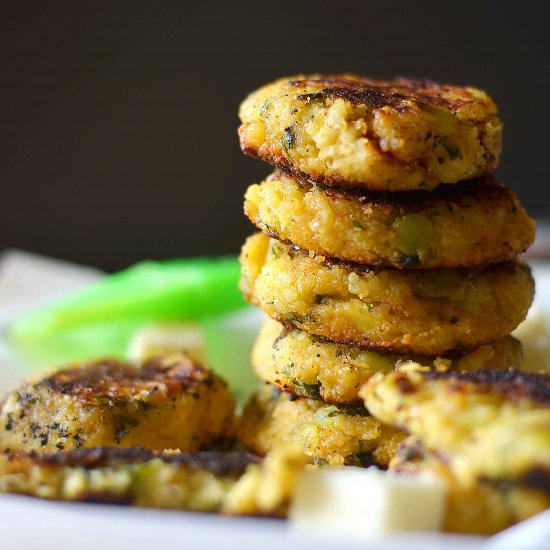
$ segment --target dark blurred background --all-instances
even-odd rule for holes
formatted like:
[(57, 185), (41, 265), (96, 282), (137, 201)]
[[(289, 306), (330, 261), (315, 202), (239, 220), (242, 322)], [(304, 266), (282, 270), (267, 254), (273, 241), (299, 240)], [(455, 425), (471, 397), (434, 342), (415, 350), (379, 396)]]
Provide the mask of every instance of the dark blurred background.
[(505, 148), (498, 174), (519, 192), (530, 212), (539, 217), (550, 216), (550, 204), (546, 162), (549, 158), (548, 95), (550, 88), (548, 25), (539, 2), (424, 1), (260, 2), (256, 3), (159, 1), (17, 1), (3, 2), (0, 17), (0, 247), (17, 247), (114, 270), (144, 258), (237, 252), (245, 236), (253, 230), (242, 214), (242, 196), (246, 186), (269, 172), (269, 167), (240, 154), (236, 133), (238, 104), (247, 92), (279, 76), (312, 71), (351, 71), (377, 77), (413, 76), (484, 87), (494, 96), (505, 123)]

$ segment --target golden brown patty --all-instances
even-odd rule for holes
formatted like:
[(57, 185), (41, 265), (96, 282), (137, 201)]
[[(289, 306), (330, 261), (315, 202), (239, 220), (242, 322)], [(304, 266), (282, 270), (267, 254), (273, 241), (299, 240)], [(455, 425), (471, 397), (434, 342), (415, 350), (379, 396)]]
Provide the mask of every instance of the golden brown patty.
[(471, 349), (505, 336), (524, 319), (533, 298), (534, 284), (528, 268), (519, 262), (501, 263), (478, 269), (464, 270), (443, 269), (423, 270), (402, 270), (374, 268), (335, 261), (320, 255), (315, 255), (269, 238), (263, 234), (256, 234), (248, 239), (241, 252), (242, 274), (240, 286), (246, 299), (280, 322), (341, 343), (353, 344), (407, 354), (440, 355), (452, 350)]
[(508, 336), (464, 354), (453, 354), (448, 357), (437, 357), (407, 356), (373, 352), (360, 347), (334, 343), (300, 330), (292, 330), (269, 318), (264, 325), (254, 345), (252, 353), (252, 367), (263, 380), (288, 393), (333, 403), (356, 403), (362, 401), (358, 393), (361, 386), (376, 372), (387, 373), (407, 365), (412, 361), (430, 369), (442, 370), (470, 371), (480, 368), (496, 368), (503, 369), (520, 367), (523, 358), (521, 344), (515, 338)]
[(259, 229), (271, 236), (316, 253), (363, 264), (413, 268), (426, 268), (472, 266), (510, 259), (525, 251), (533, 242), (535, 230), (534, 223), (521, 206), (517, 195), (488, 176), (458, 185), (443, 185), (430, 192), (389, 193), (385, 194), (331, 188), (305, 183), (278, 170), (260, 184), (249, 187), (245, 197), (245, 213)]
[[(498, 530), (550, 506), (550, 375), (511, 370), (480, 370), (467, 373), (408, 371), (373, 376), (360, 392), (370, 412), (379, 419), (411, 434), (420, 443), (408, 443), (390, 466), (395, 469), (411, 469), (411, 465), (419, 471), (434, 471), (447, 476), (451, 489), (451, 510), (456, 516), (448, 520), (449, 529), (463, 531)], [(491, 514), (483, 528), (476, 517), (469, 514), (469, 504), (477, 496), (480, 500), (480, 514)]]
[(258, 457), (248, 453), (203, 451), (189, 452), (169, 451), (153, 452), (140, 447), (115, 448), (109, 447), (94, 447), (51, 454), (23, 453), (0, 457), (0, 491), (29, 495), (47, 499), (111, 503), (146, 507), (240, 514), (282, 515), (286, 510), (296, 477), (302, 468), (306, 458), (301, 454), (286, 448), (262, 461)]
[[(429, 448), (451, 448), (468, 439), (474, 431), (494, 424), (499, 419), (517, 418), (528, 411), (542, 412), (546, 415), (550, 414), (550, 374), (524, 372), (518, 370), (479, 370), (471, 372), (423, 372), (419, 371), (395, 372), (382, 376), (373, 376), (359, 393), (372, 413), (385, 422), (399, 427), (416, 436)], [(550, 429), (547, 440), (550, 446)]]
[(478, 176), (495, 168), (500, 154), (502, 126), (493, 100), (482, 90), (413, 80), (377, 81), (354, 75), (302, 75), (278, 80), (250, 94), (241, 105), (239, 115), (242, 122), (239, 133), (243, 151), (302, 176), (328, 184), (364, 187), (377, 191), (396, 191), (434, 188), (441, 183), (453, 183)]
[(397, 451), (397, 446), (404, 438), (402, 433), (385, 426), (369, 414), (363, 406), (347, 407), (331, 405), (318, 400), (295, 398), (264, 384), (251, 398), (242, 413), (237, 430), (238, 440), (246, 447), (260, 454), (264, 454), (289, 444), (296, 444), (301, 446), (306, 454), (317, 462), (326, 462), (330, 464), (344, 464), (367, 465), (374, 463), (385, 467)]
[[(490, 426), (492, 430), (498, 420), (516, 419), (529, 411), (540, 412), (550, 419), (550, 374), (525, 372), (518, 370), (484, 369), (468, 372), (406, 371), (373, 376), (359, 392), (370, 412), (383, 421), (405, 430), (419, 438), (429, 448), (451, 448), (464, 442), (477, 430)], [(549, 467), (550, 463), (550, 423), (547, 436)]]
[(69, 366), (44, 377), (26, 382), (9, 394), (0, 405), (0, 452), (29, 451), (53, 452), (81, 447), (102, 446), (142, 446), (152, 449), (177, 448), (181, 450), (195, 450), (226, 435), (230, 427), (234, 404), (232, 397), (224, 382), (213, 373), (182, 355), (178, 354), (160, 359), (152, 359), (142, 363), (131, 364), (109, 359)]

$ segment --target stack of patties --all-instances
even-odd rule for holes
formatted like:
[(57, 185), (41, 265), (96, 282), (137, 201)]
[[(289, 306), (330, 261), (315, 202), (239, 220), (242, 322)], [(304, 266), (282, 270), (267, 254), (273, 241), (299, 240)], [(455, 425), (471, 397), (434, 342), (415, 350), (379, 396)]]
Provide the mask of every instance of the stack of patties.
[(350, 75), (284, 78), (251, 94), (240, 106), (242, 150), (277, 167), (265, 181), (247, 189), (245, 213), (262, 232), (251, 236), (243, 246), (241, 288), (246, 299), (264, 310), (271, 317), (262, 329), (252, 353), (252, 368), (269, 384), (258, 391), (245, 408), (239, 430), (241, 443), (261, 454), (288, 442), (299, 442), (313, 460), (335, 464), (388, 464), (404, 435), (370, 415), (359, 395), (359, 389), (375, 372), (389, 373), (413, 361), (430, 371), (443, 372), (517, 368), (521, 363), (521, 345), (508, 334), (524, 319), (534, 296), (534, 283), (528, 268), (514, 258), (527, 249), (534, 239), (534, 225), (514, 193), (487, 174), (498, 164), (502, 126), (492, 99), (481, 90), (410, 80), (383, 82)]

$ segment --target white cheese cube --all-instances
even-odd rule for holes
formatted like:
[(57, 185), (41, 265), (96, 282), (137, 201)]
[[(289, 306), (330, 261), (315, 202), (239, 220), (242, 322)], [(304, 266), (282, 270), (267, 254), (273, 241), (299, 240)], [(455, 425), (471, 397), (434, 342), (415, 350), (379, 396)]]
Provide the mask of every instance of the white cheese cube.
[(343, 467), (312, 469), (306, 470), (298, 480), (290, 512), (291, 525), (296, 529), (320, 532), (324, 531), (351, 537), (361, 537), (377, 535), (389, 531), (438, 531), (441, 527), (445, 508), (446, 484), (442, 479), (428, 475), (397, 474), (392, 472), (385, 472), (372, 468)]
[(147, 326), (135, 333), (130, 342), (128, 354), (129, 358), (136, 361), (145, 360), (154, 356), (159, 356), (166, 355), (177, 352), (183, 352), (193, 359), (199, 362), (204, 362), (206, 357), (205, 340), (200, 326), (192, 323), (187, 324), (179, 323), (165, 323), (163, 324), (153, 324)]
[(536, 372), (541, 371), (550, 372), (550, 322), (544, 312), (535, 306), (531, 308), (526, 319), (520, 324), (512, 334), (521, 341), (523, 348), (524, 360), (521, 369)]

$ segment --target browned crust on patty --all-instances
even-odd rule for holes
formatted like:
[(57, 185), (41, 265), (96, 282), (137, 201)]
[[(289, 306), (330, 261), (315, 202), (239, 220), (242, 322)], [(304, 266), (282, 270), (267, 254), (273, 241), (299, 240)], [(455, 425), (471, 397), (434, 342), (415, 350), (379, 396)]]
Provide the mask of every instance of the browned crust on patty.
[[(267, 163), (279, 170), (281, 170), (302, 181), (324, 185), (328, 187), (349, 188), (355, 189), (359, 187), (376, 189), (372, 192), (379, 193), (379, 182), (373, 181), (363, 181), (359, 183), (352, 184), (345, 178), (337, 176), (329, 176), (325, 174), (308, 174), (298, 169), (282, 154), (279, 155), (263, 153), (260, 155), (256, 147), (253, 147), (245, 143), (241, 137), (241, 150), (244, 154)], [(388, 153), (379, 152), (387, 156), (387, 164), (398, 164), (402, 170), (413, 172), (419, 164), (415, 161), (406, 163), (398, 161)], [(424, 190), (419, 189), (405, 192), (413, 195)], [(479, 179), (479, 175), (477, 178), (466, 179), (461, 181), (461, 185), (467, 181)], [(401, 191), (391, 191), (398, 194)], [(480, 177), (488, 176), (487, 173)], [(385, 194), (390, 192), (380, 191)], [(406, 170), (408, 166), (411, 170)]]
[(550, 491), (550, 471), (547, 467), (535, 465), (525, 472), (519, 481), (519, 483), (529, 487)]
[[(366, 189), (334, 186), (326, 186), (312, 182), (309, 178), (303, 179), (298, 179), (299, 184), (306, 187), (309, 191), (314, 185), (326, 196), (330, 198), (337, 198), (379, 209), (401, 209), (408, 213), (423, 211), (442, 202), (451, 203), (459, 208), (468, 208), (465, 199), (473, 199), (481, 203), (490, 203), (497, 202), (501, 205), (506, 203), (510, 211), (514, 212), (521, 207), (518, 195), (511, 189), (502, 184), (492, 176), (488, 174), (471, 180), (464, 181), (459, 184), (441, 184), (431, 191), (419, 190), (415, 191), (377, 192)], [(275, 172), (274, 177), (284, 177), (286, 170), (281, 170), (279, 174)], [(453, 208), (449, 204), (449, 209)]]
[[(411, 270), (419, 270), (426, 269), (426, 266), (405, 264), (402, 266), (390, 265), (383, 259), (373, 260), (367, 265), (340, 259), (329, 255), (328, 252), (325, 254), (317, 254), (324, 256), (327, 264), (335, 265), (338, 264), (355, 269), (359, 268), (365, 271), (374, 271), (378, 272), (384, 269), (391, 269), (400, 270), (404, 269)], [(521, 254), (527, 251), (530, 245), (525, 245), (521, 250), (515, 251), (512, 250), (506, 254), (494, 255), (490, 261), (482, 262), (478, 263), (474, 266), (465, 266), (461, 264), (443, 265), (439, 269), (449, 268), (462, 272), (469, 270), (483, 270), (492, 266), (507, 263), (517, 257), (517, 254)], [(305, 252), (288, 239), (284, 239), (275, 231), (271, 228), (267, 228), (258, 224), (253, 224), (259, 229), (268, 236), (284, 244), (292, 246), (295, 249)]]
[[(395, 345), (390, 342), (377, 343), (377, 342), (360, 341), (350, 338), (338, 337), (338, 344), (348, 345), (356, 347), (361, 347), (368, 351), (384, 354), (399, 354), (397, 355), (413, 354), (420, 357), (422, 354), (411, 350), (407, 345)], [(275, 314), (269, 314), (269, 317), (278, 322), (289, 330), (304, 330), (303, 326), (288, 319), (280, 315)], [(444, 351), (445, 355), (455, 354), (459, 355), (463, 353), (471, 351), (480, 346), (489, 342), (485, 342), (480, 344), (474, 344), (470, 345), (464, 344), (457, 344), (454, 348)], [(261, 308), (261, 304), (257, 301), (251, 300), (254, 305)], [(283, 392), (288, 393), (284, 389), (280, 388)]]
[(144, 392), (153, 396), (162, 384), (169, 395), (177, 395), (188, 389), (204, 384), (208, 385), (212, 384), (212, 374), (186, 357), (178, 355), (176, 362), (165, 358), (154, 358), (143, 363), (133, 364), (110, 358), (81, 364), (76, 368), (70, 366), (58, 371), (38, 383), (37, 386), (44, 385), (55, 392), (74, 397), (84, 404), (95, 405), (106, 400), (121, 402)]
[[(318, 254), (311, 253), (292, 244), (287, 241), (279, 241), (291, 245), (292, 249), (292, 253), (304, 255), (311, 257), (319, 258), (323, 264), (330, 266), (341, 266), (357, 273), (379, 273), (383, 271), (391, 271), (402, 272), (402, 269), (394, 266), (367, 265)], [(531, 274), (531, 268), (526, 264), (520, 261), (504, 261), (471, 267), (441, 268), (439, 269), (451, 269), (457, 272), (461, 277), (472, 278), (488, 273), (507, 273), (512, 274), (520, 270)], [(272, 238), (279, 240), (276, 236)]]
[[(275, 349), (279, 342), (288, 336), (293, 331), (298, 330), (291, 323), (285, 324), (281, 323), (282, 327), (281, 333), (273, 342), (272, 347)], [(450, 350), (444, 354), (445, 359), (456, 360), (465, 354), (458, 350)], [(436, 356), (428, 354), (416, 353), (410, 356), (414, 359), (429, 361), (433, 361)], [(322, 343), (334, 343), (331, 339), (320, 335), (310, 334), (309, 336), (315, 341)], [(377, 352), (381, 355), (396, 355), (386, 350), (381, 350)], [(371, 349), (367, 346), (354, 344), (353, 346), (368, 351)]]
[[(416, 79), (375, 80), (352, 74), (330, 74), (282, 78), (253, 92), (242, 104), (240, 114), (242, 124), (239, 130), (242, 151), (247, 154), (289, 171), (298, 177), (309, 177), (313, 181), (324, 184), (394, 191), (408, 189), (434, 188), (441, 183), (453, 183), (491, 171), (498, 164), (502, 126), (493, 101), (483, 90)], [(293, 146), (295, 124), (305, 124), (292, 116), (310, 105), (329, 107), (338, 100), (359, 113), (366, 111), (367, 118), (372, 114), (380, 113), (384, 119), (388, 116), (403, 122), (391, 125), (397, 141), (388, 146), (387, 129), (378, 124), (365, 126), (361, 135), (368, 139), (368, 163), (364, 166), (361, 159), (355, 168), (343, 160), (347, 152), (340, 147), (335, 153), (336, 163), (327, 163), (320, 158), (314, 162), (307, 161), (308, 148), (291, 159), (287, 149)], [(267, 101), (274, 98), (293, 107), (287, 111), (282, 107), (276, 123), (266, 124), (268, 136), (262, 135), (260, 119), (268, 119)], [(442, 136), (436, 119), (444, 113), (455, 119), (455, 127), (444, 130)], [(444, 145), (445, 140), (454, 134), (460, 142), (456, 150)], [(470, 124), (477, 128), (476, 139), (463, 130)], [(410, 144), (421, 141), (426, 145), (422, 151)], [(398, 144), (399, 136), (404, 137), (410, 145)], [(462, 146), (467, 153), (463, 158), (460, 152)], [(422, 121), (423, 131), (414, 121)], [(355, 124), (357, 113), (351, 117)], [(413, 122), (404, 123), (409, 116)]]
[[(379, 109), (388, 106), (397, 111), (405, 111), (409, 109), (408, 100), (412, 99), (421, 103), (429, 104), (446, 109), (454, 113), (464, 106), (476, 102), (475, 98), (464, 88), (446, 84), (437, 83), (428, 79), (416, 79), (402, 78), (391, 81), (379, 81), (357, 76), (349, 77), (345, 75), (324, 75), (317, 78), (308, 78), (292, 81), (288, 83), (299, 88), (314, 86), (321, 86), (325, 88), (317, 92), (302, 95), (298, 98), (307, 101), (329, 98), (342, 99), (354, 105), (365, 105), (375, 109)], [(461, 98), (451, 101), (441, 96), (446, 92), (451, 92)]]
[[(463, 389), (469, 392), (499, 394), (511, 400), (522, 400), (527, 399), (534, 402), (543, 407), (550, 407), (550, 374), (526, 372), (515, 369), (504, 370), (496, 369), (481, 369), (470, 372), (444, 372), (432, 371), (420, 372), (420, 376), (427, 381), (433, 380), (438, 381), (442, 380), (451, 382), (453, 390), (459, 391)], [(403, 393), (410, 393), (416, 391), (415, 387), (410, 385), (400, 388)], [(401, 382), (408, 382), (407, 375), (403, 375)]]
[(537, 466), (535, 465), (522, 474), (519, 478), (509, 479), (502, 479), (485, 476), (480, 476), (479, 483), (489, 485), (501, 490), (506, 491), (514, 487), (536, 489), (550, 492), (550, 470), (543, 466)]
[(17, 462), (23, 459), (30, 460), (38, 466), (52, 466), (57, 467), (80, 468), (91, 470), (114, 466), (138, 464), (157, 459), (165, 463), (183, 467), (195, 471), (207, 471), (215, 475), (224, 476), (241, 476), (249, 465), (259, 462), (259, 457), (250, 453), (242, 452), (203, 451), (189, 452), (155, 452), (142, 447), (130, 447), (126, 448), (112, 447), (92, 447), (51, 454), (27, 453), (16, 453), (8, 457), (9, 462)]

